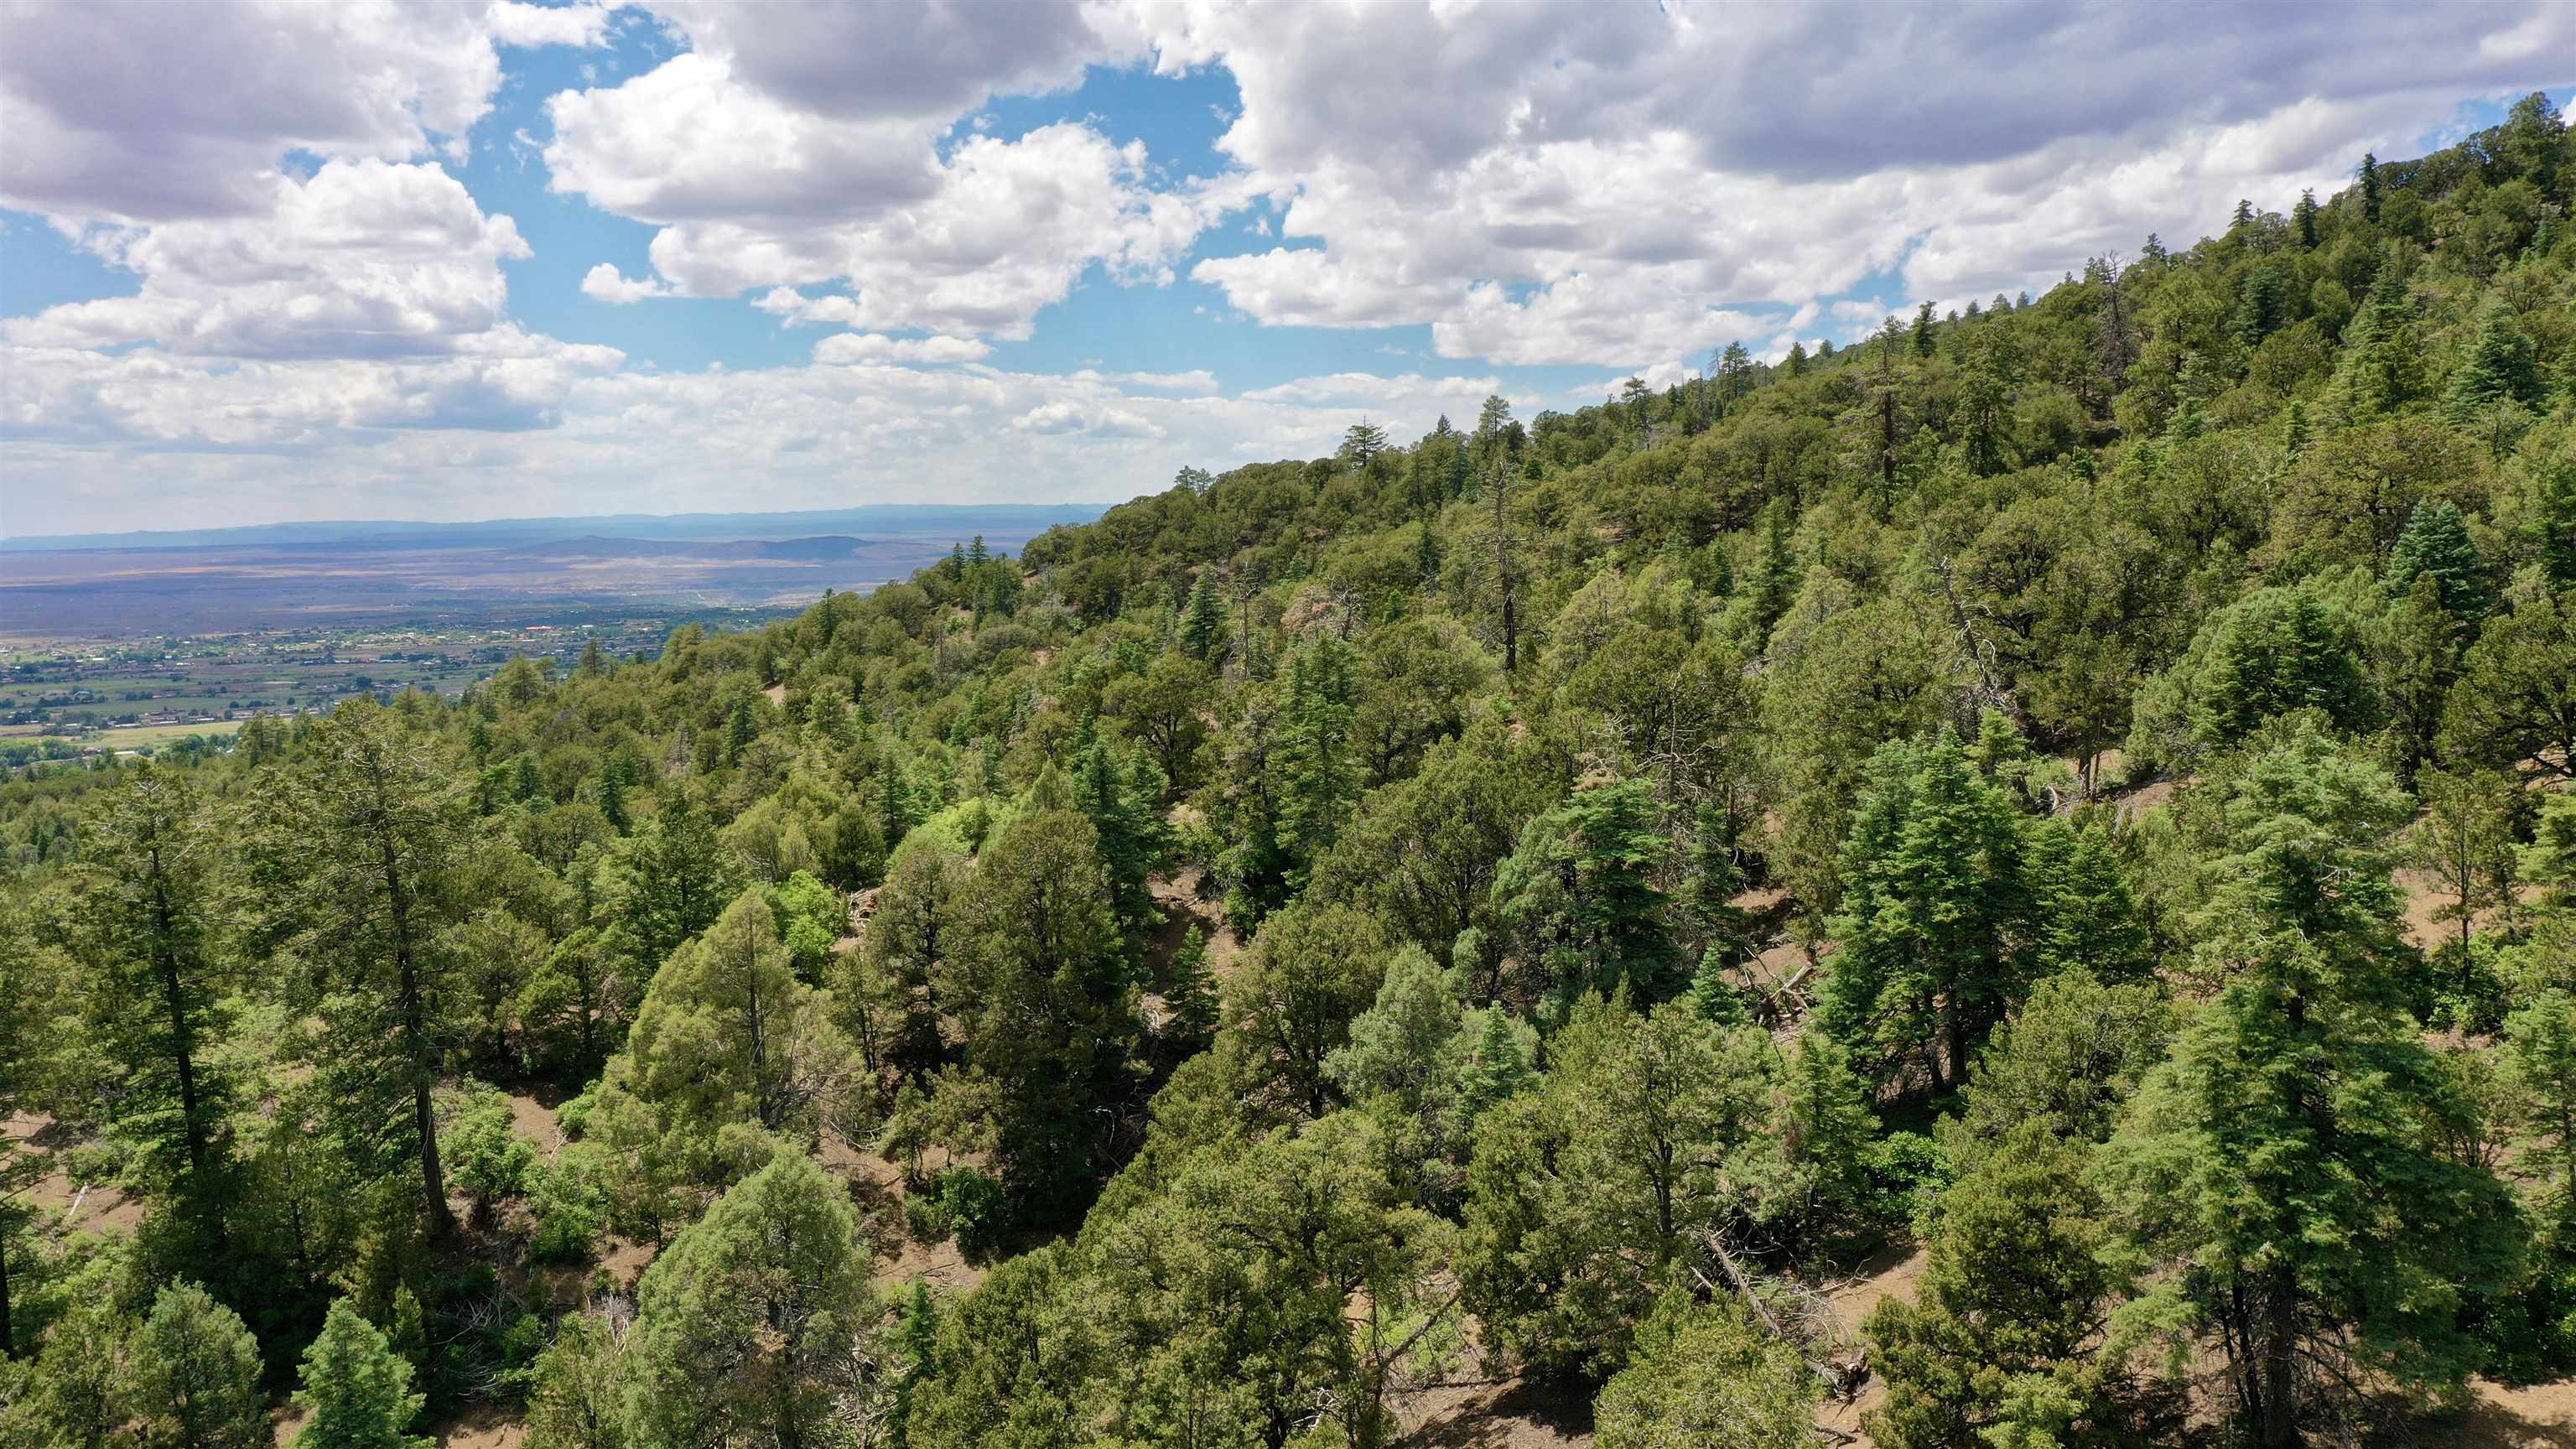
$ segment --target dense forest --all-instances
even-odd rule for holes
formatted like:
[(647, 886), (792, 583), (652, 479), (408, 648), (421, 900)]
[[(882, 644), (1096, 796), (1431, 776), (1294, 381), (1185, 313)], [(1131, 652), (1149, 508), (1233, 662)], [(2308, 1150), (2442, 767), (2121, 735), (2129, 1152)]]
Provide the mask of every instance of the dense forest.
[[(983, 548), (757, 633), (675, 632), (656, 660), (516, 661), (452, 701), (417, 692), (246, 728), (230, 749), (21, 771), (0, 788), (0, 1444), (397, 1449), (470, 1412), (525, 1425), (527, 1449), (1381, 1445), (1432, 1387), (1507, 1379), (1581, 1410), (1600, 1447), (1820, 1445), (1819, 1407), (1866, 1391), (1877, 1446), (2294, 1445), (2399, 1436), (2473, 1390), (2576, 1376), (2576, 141), (2538, 95), (2495, 128), (2417, 162), (2363, 161), (2344, 191), (2249, 203), (2197, 246), (2090, 259), (2043, 293), (1891, 318), (1867, 341), (1762, 363), (1729, 346), (1697, 380), (1522, 419), (1501, 399), (1406, 446), (1359, 422), (1334, 457), (1202, 472), (1004, 558)], [(1866, 1261), (1920, 1250), (1920, 1280), (1846, 1326), (1821, 1296)], [(102, 1192), (129, 1210), (82, 1227), (73, 1198)]]

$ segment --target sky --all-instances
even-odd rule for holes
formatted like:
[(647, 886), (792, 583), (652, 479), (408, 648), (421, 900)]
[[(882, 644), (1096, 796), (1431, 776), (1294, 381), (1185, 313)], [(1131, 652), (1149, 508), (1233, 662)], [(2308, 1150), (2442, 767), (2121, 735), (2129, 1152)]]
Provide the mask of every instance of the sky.
[(1888, 313), (2043, 289), (2088, 258), (2217, 230), (2239, 196), (2271, 211), (2340, 188), (2363, 152), (2411, 157), (2494, 121), (2516, 95), (2576, 87), (2576, 4), (2555, 0), (2256, 3), (1591, 0), (936, 0), (887, 4), (815, 0), (0, 0), (0, 536), (325, 519), (435, 519), (837, 507), (886, 502), (1114, 501), (1164, 487), (1177, 469), (1319, 455), (1362, 418), (1406, 440), (1500, 392), (1523, 417), (1598, 401), (1631, 374), (1663, 386), (1739, 339), (1758, 356), (1862, 336)]

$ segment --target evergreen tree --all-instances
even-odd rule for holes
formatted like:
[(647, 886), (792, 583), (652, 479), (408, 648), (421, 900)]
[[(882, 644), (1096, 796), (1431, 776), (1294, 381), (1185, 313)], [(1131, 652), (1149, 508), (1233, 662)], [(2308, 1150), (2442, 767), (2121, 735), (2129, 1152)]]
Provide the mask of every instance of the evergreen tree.
[(2487, 1171), (2442, 1151), (2440, 1134), (2472, 1113), (2403, 1012), (2407, 979), (2398, 938), (2399, 902), (2382, 842), (2408, 809), (2388, 777), (2304, 727), (2267, 735), (2223, 775), (2203, 781), (2205, 819), (2226, 822), (2208, 905), (2192, 920), (2204, 973), (2223, 983), (2143, 1089), (2112, 1148), (2122, 1207), (2156, 1260), (2175, 1266), (2151, 1292), (2171, 1306), (2167, 1321), (2204, 1325), (2218, 1335), (2245, 1427), (2268, 1449), (2301, 1443), (2322, 1380), (2308, 1365), (2350, 1359), (2417, 1388), (2456, 1388), (2476, 1362), (2476, 1345), (2460, 1318), (2467, 1303), (2501, 1285), (2515, 1260), (2520, 1231), (2504, 1191)]
[(225, 1131), (231, 1082), (209, 1062), (209, 1046), (220, 1041), (227, 1023), (216, 951), (221, 922), (213, 875), (219, 844), (191, 782), (167, 766), (146, 761), (126, 771), (92, 818), (78, 879), (82, 909), (76, 918), (80, 953), (92, 987), (87, 1016), (92, 1040), (115, 1072), (114, 1086), (103, 1093), (118, 1136), (137, 1151), (143, 1171), (156, 1186), (172, 1187), (194, 1225), (220, 1244), (229, 1154)]
[(2375, 226), (2381, 221), (2382, 201), (2382, 188), (2375, 154), (2366, 153), (2356, 170), (2361, 193), (2364, 220)]
[(1592, 781), (1559, 806), (1529, 823), (1512, 855), (1497, 870), (1494, 885), (1498, 920), (1529, 946), (1531, 957), (1543, 967), (1545, 987), (1562, 1002), (1589, 990), (1614, 994), (1623, 984), (1649, 1003), (1673, 997), (1686, 983), (1681, 955), (1672, 938), (1668, 899), (1653, 879), (1670, 841), (1654, 829), (1653, 800), (1644, 780)]
[(2231, 323), (2231, 329), (2239, 342), (2250, 348), (2280, 329), (2288, 320), (2288, 279), (2278, 266), (2267, 263), (2248, 272), (2239, 287), (2239, 303)]
[(1227, 625), (1224, 606), (1213, 585), (1213, 569), (1202, 568), (1193, 584), (1184, 613), (1182, 640), (1184, 649), (1193, 658), (1210, 662), (1222, 656), (1227, 637)]
[(1708, 1236), (1745, 1223), (1753, 1206), (1742, 1188), (1753, 1158), (1769, 1151), (1763, 1120), (1768, 1104), (1770, 1043), (1756, 1028), (1714, 1028), (1681, 1002), (1642, 1016), (1624, 1004), (1586, 996), (1551, 1043), (1552, 1061), (1539, 1089), (1490, 1108), (1478, 1120), (1459, 1270), (1466, 1298), (1492, 1341), (1543, 1372), (1607, 1372), (1626, 1362), (1637, 1327), (1665, 1289), (1688, 1286), (1692, 1266), (1705, 1264)]
[(268, 897), (267, 930), (315, 990), (306, 1006), (322, 1032), (312, 1051), (352, 1147), (417, 1160), (424, 1222), (435, 1239), (454, 1229), (438, 1148), (433, 1099), (453, 1026), (443, 1013), (450, 962), (436, 944), (439, 928), (462, 915), (463, 802), (449, 785), (440, 749), (395, 712), (360, 699), (310, 727), (303, 750), (258, 802), (264, 816), (253, 864), (253, 887)]
[(2088, 1145), (2108, 1138), (2148, 1072), (2164, 1059), (2179, 1022), (2176, 1008), (2162, 984), (2150, 980), (2108, 985), (2078, 968), (2042, 979), (1979, 1055), (1965, 1097), (1965, 1111), (1942, 1127), (1941, 1140), (1951, 1168), (1964, 1175), (2025, 1124), (2040, 1124), (2052, 1139)]
[(1814, 1442), (1813, 1415), (1822, 1388), (1794, 1347), (1762, 1333), (1746, 1310), (1731, 1300), (1702, 1306), (1685, 1293), (1666, 1294), (1640, 1330), (1634, 1360), (1604, 1385), (1594, 1412), (1599, 1449), (1682, 1449), (1720, 1445), (1735, 1449), (1800, 1449)]
[(425, 1400), (423, 1395), (410, 1392), (413, 1366), (394, 1350), (386, 1334), (359, 1314), (346, 1297), (333, 1301), (320, 1334), (306, 1350), (296, 1401), (309, 1415), (295, 1442), (299, 1449), (428, 1449), (429, 1439), (406, 1432)]
[(2312, 250), (2319, 244), (2317, 223), (2318, 207), (2312, 188), (2303, 188), (2299, 201), (2293, 207), (2293, 221), (2302, 250)]
[(1462, 1028), (1462, 1036), (1473, 1034), (1458, 1069), (1461, 1112), (1469, 1121), (1523, 1089), (1533, 1078), (1526, 1052), (1509, 1013), (1497, 1002), (1477, 1013), (1474, 1022)]
[(1910, 331), (1912, 351), (1919, 358), (1930, 358), (1935, 352), (1935, 316), (1933, 303), (1927, 300), (1921, 303)]
[(594, 1312), (573, 1312), (560, 1319), (555, 1336), (530, 1369), (526, 1449), (625, 1449), (631, 1441), (628, 1416), (631, 1385), (628, 1330), (622, 1321)]
[(1143, 1033), (1132, 964), (1117, 929), (1113, 895), (1100, 858), (1097, 832), (1080, 813), (1044, 812), (1003, 827), (987, 845), (957, 894), (954, 945), (936, 969), (940, 1005), (955, 1021), (969, 1069), (994, 1085), (988, 1122), (1015, 1208), (1038, 1222), (1066, 1209), (1108, 1158), (1114, 1124), (1105, 1108), (1128, 1094)]
[(2562, 458), (2542, 461), (2535, 470), (2533, 503), (2524, 530), (2537, 554), (2544, 577), (2552, 588), (2562, 590), (2576, 587), (2576, 459)]
[(2417, 502), (2392, 552), (2386, 578), (2392, 594), (2403, 595), (2418, 576), (2430, 576), (2437, 582), (2442, 606), (2456, 618), (2473, 619), (2484, 613), (2487, 593), (2483, 563), (2457, 506), (2445, 500)]
[(1887, 1398), (1866, 1422), (1873, 1439), (1894, 1449), (1945, 1449), (1955, 1445), (2095, 1442), (2063, 1437), (2078, 1419), (2104, 1430), (2119, 1417), (2105, 1401), (2122, 1385), (2115, 1365), (2094, 1360), (2110, 1315), (2131, 1289), (2118, 1269), (2107, 1207), (2087, 1179), (2080, 1153), (2033, 1124), (2014, 1133), (1945, 1196), (1922, 1279), (1911, 1300), (1896, 1295), (1883, 1300), (1865, 1322), (1872, 1366), (1888, 1381)]
[(844, 1186), (800, 1152), (784, 1152), (716, 1200), (703, 1218), (678, 1235), (645, 1272), (638, 1293), (638, 1318), (632, 1344), (637, 1441), (646, 1444), (712, 1444), (794, 1449), (831, 1442), (837, 1397), (855, 1388), (860, 1347), (873, 1331), (878, 1312), (867, 1283), (868, 1262)]
[(738, 865), (717, 835), (712, 819), (689, 792), (675, 788), (668, 792), (657, 814), (620, 846), (618, 871), (610, 891), (613, 919), (631, 943), (635, 957), (647, 974), (681, 944), (713, 923), (738, 889)]
[(2402, 269), (2394, 258), (2383, 261), (2366, 300), (2345, 333), (2343, 355), (2332, 393), (2344, 416), (2359, 421), (2397, 412), (2422, 398), (2426, 389), (2422, 346)]
[(161, 1288), (133, 1343), (121, 1396), (147, 1449), (269, 1449), (274, 1435), (259, 1383), (261, 1365), (255, 1341), (238, 1316), (193, 1283), (182, 1281)]
[(1213, 1035), (1220, 1007), (1216, 983), (1210, 967), (1209, 950), (1205, 935), (1196, 924), (1190, 925), (1171, 963), (1169, 987), (1165, 993), (1166, 1015), (1161, 1032), (1185, 1054), (1204, 1046)]
[(1869, 780), (1843, 845), (1841, 868), (1846, 893), (1832, 930), (1841, 947), (1830, 963), (1820, 1001), (1820, 1020), (1883, 1080), (1909, 1058), (1927, 1057), (1953, 1087), (1964, 1081), (1970, 1052), (2018, 995), (2019, 966), (2007, 934), (2020, 918), (2018, 841), (2008, 797), (1979, 774), (1955, 733), (1946, 731), (1930, 746), (1894, 741), (1871, 758)]
[(809, 1133), (834, 1098), (853, 1048), (830, 1023), (821, 995), (797, 979), (764, 894), (747, 889), (703, 935), (678, 949), (651, 982), (622, 1055), (612, 1062), (600, 1089), (601, 1136), (637, 1157), (666, 1153), (692, 1177), (708, 1181), (721, 1170), (715, 1163), (720, 1133), (733, 1124), (753, 1123), (771, 1132)]
[(1288, 889), (1300, 889), (1313, 865), (1338, 836), (1343, 822), (1359, 793), (1359, 775), (1351, 737), (1357, 698), (1356, 660), (1349, 646), (1337, 634), (1325, 633), (1291, 658), (1280, 714), (1280, 741), (1276, 756), (1279, 842), (1289, 858)]
[(2028, 904), (2025, 932), (2026, 968), (2036, 978), (2079, 968), (2112, 983), (2139, 978), (2154, 966), (2151, 941), (2134, 899), (2115, 861), (2108, 822), (2077, 825), (2053, 816), (2034, 820), (2024, 831), (2021, 861), (2023, 891)]
[(2443, 413), (2456, 423), (2475, 422), (2500, 404), (2538, 405), (2544, 393), (2538, 362), (2536, 343), (2519, 328), (2511, 308), (2500, 300), (2490, 304), (2482, 316), (2469, 353), (2452, 375), (2443, 397)]

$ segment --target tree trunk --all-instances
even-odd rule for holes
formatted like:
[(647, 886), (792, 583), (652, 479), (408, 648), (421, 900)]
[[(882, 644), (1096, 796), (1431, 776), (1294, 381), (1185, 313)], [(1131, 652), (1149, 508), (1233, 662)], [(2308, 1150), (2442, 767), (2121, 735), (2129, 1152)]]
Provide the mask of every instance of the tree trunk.
[(418, 1136), (428, 1234), (434, 1242), (452, 1238), (456, 1225), (445, 1194), (432, 1096), (435, 1068), (429, 1050), (417, 964), (408, 921), (409, 904), (389, 819), (384, 814), (380, 795), (377, 822), (381, 855), (388, 891), (398, 978), (398, 997), (412, 1079), (415, 1129)]
[(16, 1352), (12, 1320), (9, 1272), (7, 1258), (8, 1243), (5, 1236), (0, 1236), (0, 1359), (14, 1357)]
[(1517, 668), (1517, 631), (1516, 602), (1506, 534), (1505, 503), (1508, 469), (1508, 461), (1499, 461), (1496, 466), (1491, 489), (1493, 495), (1495, 563), (1500, 600), (1506, 671), (1513, 674)]
[(2295, 1386), (2296, 1286), (2287, 1268), (2274, 1270), (2266, 1285), (2263, 1311), (2260, 1377), (2264, 1380), (2260, 1432), (2263, 1449), (2295, 1449), (2302, 1441), (2297, 1420), (2297, 1402)]
[(193, 1185), (201, 1185), (205, 1166), (206, 1137), (199, 1107), (193, 1057), (193, 1030), (184, 1005), (183, 985), (176, 951), (171, 945), (174, 929), (159, 847), (155, 844), (150, 853), (156, 947), (166, 1009), (169, 1016), (181, 1104), (183, 1131)]

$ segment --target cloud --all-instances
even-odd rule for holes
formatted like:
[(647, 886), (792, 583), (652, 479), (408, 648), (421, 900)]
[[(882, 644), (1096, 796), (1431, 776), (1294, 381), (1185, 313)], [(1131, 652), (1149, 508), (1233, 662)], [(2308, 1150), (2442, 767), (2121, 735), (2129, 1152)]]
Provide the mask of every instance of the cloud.
[(262, 517), (349, 517), (356, 497), (382, 516), (461, 518), (600, 511), (738, 510), (746, 476), (759, 478), (764, 507), (825, 507), (853, 501), (1114, 500), (1161, 488), (1184, 463), (1216, 468), (1330, 452), (1345, 427), (1365, 414), (1402, 439), (1427, 431), (1437, 415), (1470, 416), (1494, 380), (1339, 373), (1232, 398), (1088, 376), (1017, 373), (990, 368), (819, 365), (681, 373), (635, 371), (610, 349), (574, 349), (519, 336), (520, 354), (381, 364), (323, 360), (232, 363), (170, 356), (150, 347), (111, 352), (0, 347), (0, 438), (12, 457), (9, 533), (112, 527), (142, 512), (170, 527), (241, 521), (244, 492), (257, 493)]
[(620, 6), (593, 0), (577, 0), (573, 4), (553, 5), (523, 3), (519, 0), (494, 0), (486, 16), (492, 38), (500, 44), (528, 48), (558, 45), (586, 48), (603, 44), (613, 15)]
[[(1063, 299), (1094, 264), (1121, 282), (1163, 282), (1223, 201), (1202, 191), (1156, 189), (1142, 143), (1115, 144), (1087, 124), (1058, 122), (1010, 140), (969, 135), (944, 158), (883, 141), (880, 122), (845, 122), (787, 110), (712, 73), (715, 62), (684, 55), (613, 91), (567, 93), (552, 101), (558, 132), (546, 153), (557, 189), (581, 191), (609, 210), (662, 224), (649, 249), (656, 273), (674, 294), (719, 298), (762, 289), (759, 305), (789, 319), (867, 328), (1026, 338), (1038, 310)], [(638, 86), (686, 97), (676, 113), (631, 94)], [(830, 282), (851, 294), (808, 300), (793, 289)]]
[(754, 7), (731, 0), (657, 0), (653, 8), (686, 31), (696, 52), (721, 59), (758, 90), (804, 112), (847, 119), (902, 118), (947, 124), (992, 96), (1036, 94), (1077, 85), (1087, 64), (1139, 53), (1142, 37), (1109, 6), (1089, 4), (996, 5), (985, 0), (918, 0), (904, 5), (850, 5), (837, 0), (766, 0)]
[(644, 300), (674, 295), (668, 284), (648, 278), (634, 279), (624, 276), (614, 263), (602, 262), (593, 266), (583, 277), (580, 288), (584, 296), (613, 305), (630, 305)]
[(954, 363), (978, 361), (991, 354), (990, 346), (973, 338), (945, 336), (899, 339), (872, 333), (842, 333), (820, 339), (814, 347), (814, 360), (826, 364)]
[(1136, 0), (1162, 71), (1221, 64), (1237, 79), (1243, 105), (1219, 144), (1242, 168), (1234, 184), (1282, 205), (1279, 248), (1200, 260), (1191, 273), (1264, 324), (1360, 327), (1430, 324), (1441, 355), (1503, 362), (1630, 366), (1692, 356), (1726, 340), (1773, 335), (1795, 310), (1893, 270), (1912, 295), (1960, 300), (2044, 282), (2089, 252), (2136, 246), (2149, 230), (2191, 235), (2243, 195), (2280, 207), (2303, 186), (2332, 187), (2367, 146), (2387, 152), (2448, 116), (2461, 99), (2562, 82), (2576, 43), (2576, 9), (2541, 1), (2328, 7), (2002, 3), (1910, 24), (1871, 0), (1757, 7), (1706, 0), (1595, 8), (1578, 24), (1540, 0), (1372, 5), (1356, 20), (1337, 8)]
[(531, 254), (509, 218), (485, 214), (461, 184), (437, 166), (369, 160), (327, 162), (306, 180), (271, 176), (266, 204), (243, 216), (92, 229), (81, 235), (89, 250), (142, 278), (136, 295), (59, 305), (0, 325), (11, 342), (42, 347), (94, 348), (149, 341), (171, 352), (246, 357), (398, 357), (457, 351), (504, 321), (507, 288), (499, 262)]
[(485, 113), (501, 75), (488, 0), (408, 0), (401, 4), (313, 4), (282, 0), (203, 0), (177, 9), (161, 0), (89, 0), (80, 4), (10, 6), (0, 71), (0, 204), (62, 218), (132, 222), (255, 215), (267, 204), (281, 158), (293, 150), (327, 158), (400, 161), (462, 136)]

